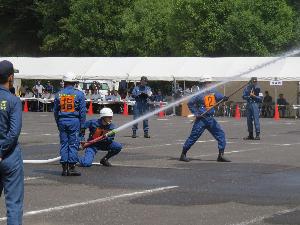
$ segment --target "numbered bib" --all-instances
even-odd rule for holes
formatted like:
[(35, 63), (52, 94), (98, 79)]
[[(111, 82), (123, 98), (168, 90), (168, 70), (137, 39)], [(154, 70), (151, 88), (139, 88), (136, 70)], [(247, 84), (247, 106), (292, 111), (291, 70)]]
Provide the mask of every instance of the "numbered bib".
[(204, 104), (207, 109), (208, 109), (210, 108), (216, 104), (216, 99), (214, 95), (206, 95), (204, 98)]
[(65, 96), (61, 96), (60, 99), (60, 111), (63, 112), (75, 112), (75, 106), (74, 101), (75, 103), (75, 96), (69, 95)]

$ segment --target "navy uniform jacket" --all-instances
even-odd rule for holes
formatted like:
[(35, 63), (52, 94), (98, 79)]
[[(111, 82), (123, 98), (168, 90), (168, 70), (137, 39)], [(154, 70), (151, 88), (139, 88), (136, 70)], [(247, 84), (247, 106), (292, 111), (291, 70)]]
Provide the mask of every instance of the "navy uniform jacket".
[(5, 158), (6, 155), (13, 151), (18, 144), (18, 138), (20, 134), (22, 125), (22, 106), (21, 102), (19, 98), (11, 94), (9, 90), (0, 85), (0, 158)]
[(150, 91), (151, 93), (151, 88), (149, 86), (145, 86), (139, 85), (135, 87), (132, 92), (132, 97), (135, 98), (136, 103), (137, 105), (142, 104), (146, 104), (148, 99), (151, 96), (147, 95), (149, 94)]
[[(89, 129), (90, 132), (89, 135), (88, 141), (92, 140), (101, 136), (116, 128), (116, 127), (114, 124), (104, 125), (103, 126), (102, 119), (93, 119), (85, 122), (84, 127), (85, 129)], [(105, 144), (105, 143), (109, 144), (114, 140), (115, 134), (112, 135), (99, 142), (99, 144)], [(97, 144), (96, 145), (97, 147)]]
[[(257, 85), (254, 86), (253, 84), (248, 84), (250, 85), (247, 85), (243, 92), (243, 94), (242, 98), (248, 102), (246, 103), (262, 103), (263, 97), (264, 96), (260, 96), (260, 91), (261, 93), (260, 87)], [(255, 95), (255, 96), (250, 97), (250, 92), (252, 91), (252, 89)]]
[(79, 118), (81, 127), (83, 127), (84, 123), (86, 119), (86, 107), (85, 98), (83, 92), (80, 91), (76, 89), (72, 86), (68, 86), (57, 93), (54, 100), (54, 114), (56, 122), (58, 123), (59, 118)]
[[(205, 112), (218, 102), (222, 100), (224, 97), (224, 95), (223, 95), (217, 91), (213, 90), (212, 90), (205, 92), (195, 96), (191, 98), (192, 99), (188, 102), (188, 106), (191, 112), (196, 116), (198, 116)], [(215, 111), (215, 109), (213, 108), (205, 114), (205, 117), (208, 117), (213, 115)]]

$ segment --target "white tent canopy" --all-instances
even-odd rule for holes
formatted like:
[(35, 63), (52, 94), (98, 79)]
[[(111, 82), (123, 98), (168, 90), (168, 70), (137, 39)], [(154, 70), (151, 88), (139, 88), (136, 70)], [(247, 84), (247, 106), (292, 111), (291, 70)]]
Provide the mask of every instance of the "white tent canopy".
[[(27, 79), (51, 79), (60, 80), (65, 73), (70, 72), (74, 72), (79, 78), (92, 80), (95, 79), (101, 80), (105, 79), (116, 80), (139, 80), (141, 76), (147, 76), (149, 80), (159, 80), (170, 81), (175, 80), (197, 81), (206, 80), (219, 81), (239, 74), (257, 66), (275, 59), (274, 57), (228, 57), (216, 58), (194, 57), (44, 57), (40, 58), (22, 57), (2, 57), (0, 60), (10, 60), (21, 73), (16, 74), (16, 78)], [(283, 80), (300, 81), (300, 57), (288, 57), (264, 68), (237, 78), (236, 80), (248, 80), (251, 76), (256, 76), (261, 80), (271, 80), (275, 78)]]

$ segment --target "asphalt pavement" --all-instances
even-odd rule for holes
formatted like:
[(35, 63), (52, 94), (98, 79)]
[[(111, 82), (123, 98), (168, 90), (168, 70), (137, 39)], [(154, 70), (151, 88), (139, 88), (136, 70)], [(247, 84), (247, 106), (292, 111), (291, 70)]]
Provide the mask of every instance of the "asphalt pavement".
[[(272, 224), (293, 225), (300, 224), (300, 120), (284, 119), (277, 121), (266, 118), (261, 118), (261, 128), (262, 132), (260, 141), (244, 141), (242, 137), (247, 136), (246, 119), (237, 120), (221, 117), (217, 118), (226, 133), (227, 144), (225, 155), (233, 161), (229, 163), (217, 163), (217, 143), (207, 131), (190, 150), (188, 155), (192, 160), (188, 163), (178, 161), (183, 144), (190, 132), (192, 125), (189, 119), (181, 117), (166, 117), (162, 119), (153, 116), (149, 121), (151, 139), (144, 139), (142, 129), (138, 130), (138, 138), (132, 140), (130, 128), (118, 133), (115, 140), (123, 144), (122, 152), (110, 160), (114, 167), (108, 168), (98, 165), (105, 152), (98, 152), (95, 161), (95, 165), (89, 168), (78, 167), (78, 170), (82, 173), (82, 177), (62, 177), (60, 163), (42, 164), (25, 164), (25, 183), (24, 224), (37, 225), (80, 225), (118, 224), (131, 225), (170, 225), (245, 225), (256, 224), (267, 225)], [(59, 152), (59, 137), (52, 113), (24, 113), (23, 118), (23, 127), (20, 139), (24, 159), (48, 159), (57, 157)], [(131, 116), (116, 115), (113, 122), (118, 126), (132, 120)], [(0, 224), (5, 224), (5, 206), (3, 196), (0, 201)]]

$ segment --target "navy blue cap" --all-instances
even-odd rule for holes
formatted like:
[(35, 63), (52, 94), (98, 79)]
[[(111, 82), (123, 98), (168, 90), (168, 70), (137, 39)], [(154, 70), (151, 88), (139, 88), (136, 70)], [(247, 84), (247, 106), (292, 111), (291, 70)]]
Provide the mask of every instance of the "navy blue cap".
[(10, 61), (4, 60), (2, 61), (0, 61), (0, 76), (4, 76), (8, 77), (10, 75), (16, 73), (20, 72), (19, 71), (14, 69), (13, 65)]
[(149, 79), (145, 76), (142, 76), (141, 78), (141, 82), (142, 80), (147, 82), (148, 80)]

